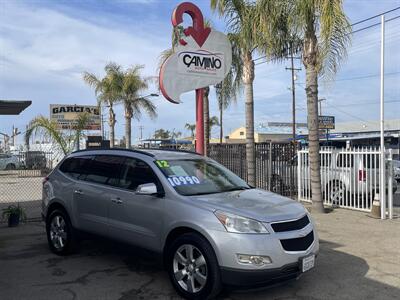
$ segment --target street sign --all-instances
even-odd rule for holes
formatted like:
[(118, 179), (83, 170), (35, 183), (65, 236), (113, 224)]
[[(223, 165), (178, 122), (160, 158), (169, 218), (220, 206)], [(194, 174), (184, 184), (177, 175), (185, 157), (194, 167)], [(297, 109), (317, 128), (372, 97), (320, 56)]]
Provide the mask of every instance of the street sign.
[(89, 121), (87, 125), (84, 129), (87, 130), (101, 130), (101, 119), (99, 110), (98, 106), (82, 105), (76, 105), (54, 104), (50, 104), (50, 120), (56, 121), (59, 129), (72, 129), (76, 125), (78, 120), (79, 114), (85, 113), (89, 114)]
[(319, 116), (319, 129), (335, 129), (335, 117), (333, 116)]

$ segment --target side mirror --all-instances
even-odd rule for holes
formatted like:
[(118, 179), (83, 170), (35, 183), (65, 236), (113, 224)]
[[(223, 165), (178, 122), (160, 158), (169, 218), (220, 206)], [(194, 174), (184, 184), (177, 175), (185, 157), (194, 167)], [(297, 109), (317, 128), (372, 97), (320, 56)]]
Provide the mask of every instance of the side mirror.
[(157, 187), (154, 183), (148, 183), (146, 184), (142, 184), (138, 186), (136, 190), (136, 194), (141, 195), (153, 195), (158, 194)]

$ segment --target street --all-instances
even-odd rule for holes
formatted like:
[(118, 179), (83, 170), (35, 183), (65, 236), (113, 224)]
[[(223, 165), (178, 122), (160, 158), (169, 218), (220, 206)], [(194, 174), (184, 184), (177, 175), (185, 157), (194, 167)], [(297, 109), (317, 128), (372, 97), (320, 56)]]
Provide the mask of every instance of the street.
[[(50, 253), (48, 249), (43, 223), (33, 222), (16, 228), (7, 228), (3, 223), (0, 228), (0, 288), (2, 292), (2, 300), (37, 299), (105, 299), (113, 300), (142, 299), (179, 299), (172, 287), (158, 257), (139, 249), (134, 249), (126, 245), (102, 240), (88, 240), (83, 243), (81, 253), (66, 257), (60, 257)], [(277, 299), (281, 300), (298, 299), (397, 299), (400, 291), (400, 219), (382, 221), (368, 217), (365, 213), (339, 209), (315, 219), (320, 237), (321, 248), (315, 268), (295, 281), (276, 287), (260, 291), (225, 291), (219, 299), (231, 300), (242, 299)]]

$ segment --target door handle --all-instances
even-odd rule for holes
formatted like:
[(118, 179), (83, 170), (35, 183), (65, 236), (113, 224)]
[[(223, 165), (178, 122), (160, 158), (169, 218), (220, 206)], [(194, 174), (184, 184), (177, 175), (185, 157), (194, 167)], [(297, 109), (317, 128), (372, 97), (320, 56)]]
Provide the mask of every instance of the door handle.
[(118, 197), (114, 198), (111, 198), (111, 201), (114, 203), (118, 204), (122, 204), (124, 202)]
[(78, 190), (74, 190), (74, 193), (79, 195), (83, 195), (84, 194), (82, 190), (76, 189)]

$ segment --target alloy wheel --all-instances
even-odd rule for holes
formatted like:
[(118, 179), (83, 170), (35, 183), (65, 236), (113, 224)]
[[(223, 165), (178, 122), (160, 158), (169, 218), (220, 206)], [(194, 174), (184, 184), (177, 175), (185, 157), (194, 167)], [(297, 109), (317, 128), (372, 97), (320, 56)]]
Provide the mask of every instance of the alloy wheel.
[(206, 261), (204, 256), (199, 249), (192, 245), (188, 244), (184, 244), (177, 249), (174, 255), (173, 262), (173, 271), (175, 279), (182, 288), (186, 291), (190, 293), (196, 293), (202, 290), (206, 284), (207, 280), (207, 266)]
[(62, 249), (66, 246), (67, 240), (66, 223), (63, 217), (59, 215), (56, 215), (52, 220), (50, 226), (50, 239), (52, 243), (52, 244), (57, 250), (61, 250)]

